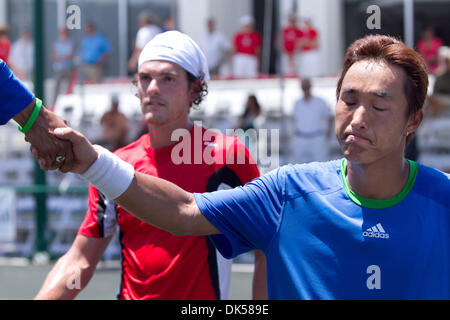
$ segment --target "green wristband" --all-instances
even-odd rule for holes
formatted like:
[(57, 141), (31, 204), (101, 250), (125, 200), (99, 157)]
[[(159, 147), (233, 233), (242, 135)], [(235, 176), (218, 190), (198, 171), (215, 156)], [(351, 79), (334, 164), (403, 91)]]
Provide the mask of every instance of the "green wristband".
[(40, 111), (42, 106), (42, 102), (40, 99), (36, 98), (35, 106), (33, 111), (23, 128), (21, 125), (18, 125), (18, 129), (22, 132), (26, 134), (30, 129), (34, 123)]

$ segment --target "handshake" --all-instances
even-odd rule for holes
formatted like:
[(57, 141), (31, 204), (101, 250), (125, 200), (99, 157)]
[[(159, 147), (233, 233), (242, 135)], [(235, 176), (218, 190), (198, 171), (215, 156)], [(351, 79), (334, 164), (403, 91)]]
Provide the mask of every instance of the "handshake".
[(97, 158), (98, 154), (89, 141), (80, 133), (68, 127), (67, 123), (64, 119), (42, 106), (42, 102), (38, 99), (34, 99), (30, 105), (13, 118), (19, 125), (19, 129), (25, 133), (25, 140), (31, 144), (30, 150), (38, 162), (42, 170), (59, 170), (64, 173), (68, 172), (79, 173), (83, 173)]
[(31, 144), (31, 151), (38, 161), (42, 170), (54, 170), (58, 169), (64, 173), (68, 172), (81, 173), (85, 171), (96, 159), (96, 154), (95, 150), (87, 139), (80, 134), (68, 128), (65, 120), (44, 107), (41, 100), (36, 98), (13, 73), (5, 62), (0, 59), (0, 97), (2, 97), (2, 104), (0, 108), (0, 125), (7, 123), (10, 119), (14, 119), (19, 125), (19, 130), (25, 134), (25, 140)]
[[(134, 176), (134, 167), (120, 159), (100, 146), (93, 146), (87, 138), (80, 133), (68, 127), (65, 120), (48, 110), (42, 108), (40, 99), (35, 99), (27, 108), (14, 118), (19, 124), (19, 130), (25, 133), (25, 140), (31, 143), (30, 150), (38, 162), (42, 170), (53, 170), (57, 169), (64, 173), (69, 172), (79, 174), (90, 183), (104, 192), (110, 199), (114, 199), (121, 195), (129, 186)], [(28, 119), (23, 126), (24, 119)], [(31, 116), (27, 116), (31, 111)], [(111, 179), (115, 179), (113, 184)]]
[[(121, 195), (129, 187), (134, 176), (134, 167), (128, 163), (123, 161), (113, 154), (101, 147), (92, 145), (88, 139), (80, 133), (67, 126), (65, 120), (48, 110), (43, 109), (38, 105), (41, 103), (38, 99), (37, 106), (33, 108), (41, 108), (38, 116), (33, 120), (33, 114), (29, 119), (35, 122), (30, 126), (29, 122), (24, 125), (27, 129), (25, 139), (31, 143), (30, 150), (38, 162), (42, 170), (53, 170), (57, 169), (63, 172), (72, 172), (78, 174), (94, 186), (103, 191), (103, 193), (111, 199), (114, 199)], [(19, 130), (24, 131), (21, 126), (19, 123)], [(114, 178), (114, 183), (110, 180)]]
[[(19, 125), (18, 129), (25, 134), (25, 140), (31, 144), (30, 150), (38, 162), (42, 170), (59, 170), (64, 173), (69, 172), (80, 174), (93, 185), (101, 188), (113, 199), (122, 194), (130, 184), (134, 176), (134, 167), (98, 146), (94, 146), (80, 133), (68, 127), (65, 120), (44, 107), (41, 100), (37, 99), (14, 75), (4, 61), (0, 60), (0, 95), (4, 100), (0, 109), (0, 125), (7, 123), (10, 119), (14, 119)], [(109, 182), (111, 177), (123, 178), (123, 183), (119, 184)]]

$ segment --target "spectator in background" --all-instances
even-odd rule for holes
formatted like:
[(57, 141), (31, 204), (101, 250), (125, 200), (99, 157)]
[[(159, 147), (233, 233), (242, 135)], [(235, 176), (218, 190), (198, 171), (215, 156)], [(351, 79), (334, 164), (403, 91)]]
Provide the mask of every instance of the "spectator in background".
[(163, 28), (163, 32), (172, 30), (176, 30), (176, 25), (175, 20), (173, 16), (169, 15), (164, 19)]
[[(427, 65), (428, 71), (431, 74), (437, 74), (439, 71), (439, 52), (442, 47), (442, 41), (434, 35), (434, 30), (431, 26), (424, 30), (422, 39), (417, 44), (417, 49), (424, 58)], [(445, 79), (444, 74), (442, 74), (444, 77), (439, 80), (439, 75), (436, 79), (432, 94), (427, 98), (426, 102), (425, 115), (433, 117), (437, 117), (448, 107), (450, 107), (450, 87), (449, 85), (447, 95), (440, 92), (441, 81)], [(419, 160), (420, 150), (418, 147), (418, 138), (415, 134), (410, 138), (411, 142), (406, 146), (405, 153), (405, 158), (415, 161)]]
[(114, 95), (111, 100), (111, 109), (102, 116), (101, 121), (102, 128), (103, 130), (101, 144), (110, 151), (114, 151), (126, 145), (127, 144), (128, 126), (128, 120), (126, 116), (119, 110), (119, 101), (118, 96)]
[(236, 32), (233, 40), (234, 48), (232, 66), (232, 76), (238, 78), (252, 78), (257, 76), (258, 74), (261, 51), (262, 39), (260, 34), (254, 28), (254, 19), (250, 16), (244, 16), (240, 18), (241, 29)]
[(441, 54), (443, 58), (443, 68), (442, 73), (438, 74), (436, 78), (434, 85), (433, 92), (436, 94), (440, 94), (450, 96), (450, 47), (442, 47)]
[(245, 131), (252, 128), (257, 128), (258, 119), (262, 114), (261, 106), (260, 105), (258, 101), (256, 96), (254, 94), (250, 94), (248, 97), (245, 107), (244, 113), (240, 116), (238, 126), (244, 130)]
[[(442, 46), (442, 42), (438, 39), (434, 41), (432, 36), (433, 30), (432, 28), (428, 28), (424, 34), (424, 39), (428, 39), (430, 40), (428, 49), (424, 49), (427, 45), (423, 41), (421, 46), (424, 51), (420, 52), (418, 43), (418, 50), (424, 58), (427, 64), (428, 72), (432, 74), (438, 74), (440, 67), (443, 67), (440, 74), (436, 76), (432, 94), (427, 97), (425, 111), (425, 115), (431, 117), (435, 118), (447, 113), (450, 109), (450, 48)], [(420, 150), (418, 146), (418, 138), (415, 133), (411, 138), (411, 142), (406, 146), (405, 153), (405, 158), (415, 161), (419, 160)], [(439, 57), (443, 61), (443, 65), (439, 66)], [(436, 55), (431, 52), (437, 49)], [(431, 59), (427, 59), (428, 56)]]
[(226, 37), (221, 33), (216, 30), (215, 25), (215, 21), (212, 17), (207, 20), (207, 31), (201, 38), (198, 43), (200, 47), (203, 51), (207, 60), (210, 74), (212, 78), (217, 77), (222, 66), (226, 61), (228, 56), (231, 49), (230, 43)]
[(128, 68), (130, 72), (136, 72), (136, 68), (139, 56), (142, 50), (147, 43), (152, 40), (154, 36), (164, 31), (158, 26), (158, 22), (156, 16), (150, 11), (144, 11), (138, 16), (139, 22), (139, 28), (136, 36), (134, 48), (132, 55), (128, 63)]
[[(244, 131), (242, 132), (237, 131), (237, 137), (245, 144), (249, 151), (251, 155), (257, 159), (258, 143), (258, 133), (257, 129), (263, 128), (264, 120), (262, 109), (257, 99), (257, 98), (254, 94), (250, 94), (247, 99), (244, 112), (238, 119), (238, 127)], [(255, 129), (257, 130), (250, 130)]]
[(283, 28), (282, 33), (282, 64), (281, 66), (283, 74), (294, 75), (299, 74), (300, 40), (302, 39), (303, 33), (297, 25), (297, 21), (295, 13), (290, 13), (288, 17), (288, 25)]
[(427, 111), (427, 115), (429, 115), (433, 117), (437, 117), (443, 113), (450, 112), (450, 47), (446, 47), (442, 46), (439, 51), (439, 55), (442, 60), (443, 64), (443, 69), (441, 73), (436, 76), (435, 82), (433, 87), (433, 91), (432, 95), (428, 97)]
[(4, 61), (7, 64), (9, 64), (9, 53), (10, 55), (11, 44), (8, 38), (8, 34), (9, 30), (8, 26), (1, 26), (0, 29), (0, 59)]
[(81, 55), (83, 66), (83, 75), (85, 81), (97, 83), (101, 82), (103, 77), (104, 66), (108, 58), (110, 57), (112, 50), (111, 46), (105, 36), (97, 32), (95, 24), (91, 21), (86, 23), (86, 30), (85, 35), (82, 40)]
[(301, 48), (300, 63), (300, 76), (304, 78), (312, 78), (321, 75), (321, 63), (320, 58), (319, 43), (318, 39), (319, 35), (317, 30), (313, 27), (311, 17), (304, 17), (303, 20), (302, 33), (302, 37), (300, 43)]
[(25, 29), (21, 34), (20, 38), (12, 44), (10, 57), (9, 61), (16, 75), (22, 80), (31, 81), (33, 77), (34, 65), (34, 43), (32, 39), (29, 30)]
[(58, 35), (58, 39), (54, 41), (52, 48), (52, 53), (53, 65), (55, 88), (54, 93), (53, 104), (55, 103), (57, 98), (60, 93), (66, 90), (62, 90), (62, 86), (63, 82), (69, 83), (72, 76), (73, 72), (74, 65), (73, 60), (75, 53), (76, 48), (74, 42), (69, 38), (68, 31), (65, 27), (60, 27)]
[(438, 68), (438, 53), (439, 49), (442, 45), (442, 40), (436, 36), (435, 37), (435, 32), (433, 27), (429, 26), (423, 32), (422, 39), (418, 41), (417, 45), (417, 49), (419, 53), (423, 56), (427, 64), (428, 69), (430, 74), (435, 74)]
[(301, 86), (303, 93), (303, 97), (296, 102), (294, 106), (293, 122), (294, 131), (291, 150), (294, 163), (303, 163), (315, 161), (324, 161), (328, 160), (328, 142), (332, 135), (333, 127), (333, 117), (324, 100), (311, 94), (311, 81), (308, 79), (301, 79)]

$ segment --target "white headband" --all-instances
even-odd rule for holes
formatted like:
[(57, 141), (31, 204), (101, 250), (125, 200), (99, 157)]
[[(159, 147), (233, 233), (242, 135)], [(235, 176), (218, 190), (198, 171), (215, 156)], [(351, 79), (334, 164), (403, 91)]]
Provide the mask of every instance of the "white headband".
[(188, 36), (178, 31), (168, 31), (157, 35), (145, 45), (138, 59), (138, 69), (145, 62), (155, 60), (169, 61), (175, 63), (193, 75), (198, 78), (203, 75), (203, 81), (208, 81), (210, 78), (207, 62), (203, 53), (197, 44)]

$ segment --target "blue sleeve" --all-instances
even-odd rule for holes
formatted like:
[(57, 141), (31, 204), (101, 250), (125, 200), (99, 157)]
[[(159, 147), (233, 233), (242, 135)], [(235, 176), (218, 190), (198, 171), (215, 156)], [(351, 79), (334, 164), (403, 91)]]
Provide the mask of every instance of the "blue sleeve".
[(1, 101), (0, 114), (0, 125), (3, 125), (28, 106), (33, 100), (34, 96), (16, 77), (11, 71), (4, 61), (0, 60), (0, 97)]
[(112, 49), (112, 48), (109, 42), (106, 37), (102, 36), (102, 54), (107, 54), (111, 53)]
[(214, 226), (220, 230), (223, 236), (212, 238), (213, 243), (225, 258), (232, 258), (242, 253), (256, 249), (265, 251), (278, 230), (281, 219), (284, 203), (284, 178), (282, 169), (277, 169), (240, 187), (234, 189), (194, 195), (197, 205), (202, 213)]

